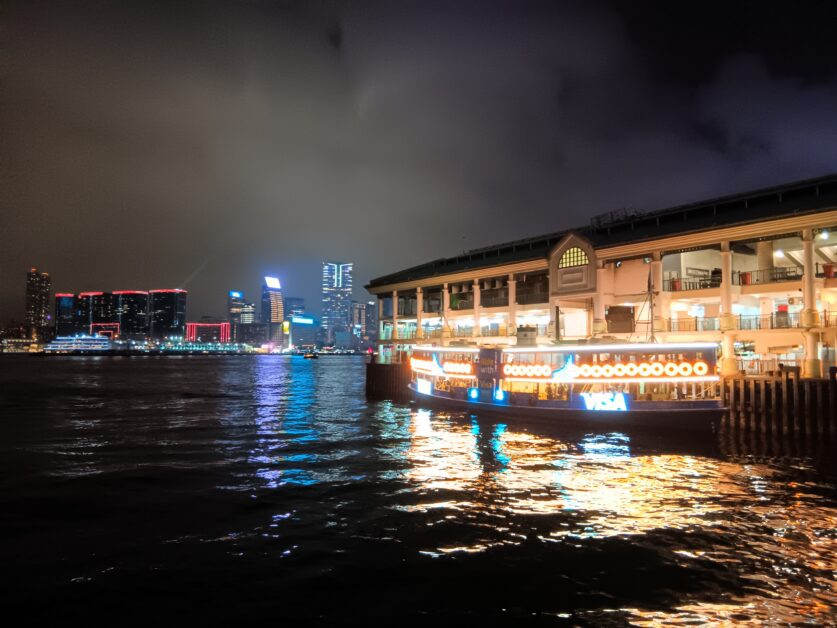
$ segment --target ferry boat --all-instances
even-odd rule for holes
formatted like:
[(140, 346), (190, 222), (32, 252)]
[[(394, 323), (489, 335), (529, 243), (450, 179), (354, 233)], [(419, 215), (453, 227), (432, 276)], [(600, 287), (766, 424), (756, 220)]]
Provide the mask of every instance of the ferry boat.
[(717, 430), (725, 410), (718, 391), (717, 344), (693, 343), (593, 344), (519, 347), (415, 346), (410, 360), (411, 380), (409, 386), (419, 402), (467, 410), (539, 417), (556, 422), (586, 422), (604, 425), (696, 430)]

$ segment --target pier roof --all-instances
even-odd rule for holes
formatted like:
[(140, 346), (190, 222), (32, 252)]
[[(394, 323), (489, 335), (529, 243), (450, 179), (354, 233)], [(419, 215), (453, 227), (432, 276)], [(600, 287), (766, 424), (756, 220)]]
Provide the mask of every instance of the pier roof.
[(685, 235), (717, 228), (756, 223), (813, 213), (837, 206), (837, 173), (829, 175), (673, 207), (649, 212), (614, 215), (609, 220), (595, 219), (589, 225), (471, 250), (454, 257), (442, 258), (373, 279), (365, 286), (369, 288), (445, 275), (466, 270), (495, 266), (547, 257), (552, 247), (569, 233), (576, 233), (585, 238), (596, 248), (641, 242), (676, 235)]

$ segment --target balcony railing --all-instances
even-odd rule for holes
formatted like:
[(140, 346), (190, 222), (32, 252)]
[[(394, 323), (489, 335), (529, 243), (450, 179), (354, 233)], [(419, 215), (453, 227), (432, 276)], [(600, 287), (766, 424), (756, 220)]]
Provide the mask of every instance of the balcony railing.
[(480, 335), (484, 337), (503, 337), (507, 336), (507, 329), (506, 325), (491, 325), (489, 326), (484, 326), (480, 327)]
[(663, 290), (667, 292), (674, 292), (690, 290), (697, 290), (715, 288), (720, 287), (721, 281), (720, 277), (707, 277), (703, 278), (686, 278), (688, 279), (674, 278), (663, 281)]
[(451, 302), (451, 310), (464, 310), (473, 309), (474, 305), (474, 302), (472, 298), (464, 299), (460, 299), (454, 300), (452, 297)]
[(482, 307), (507, 307), (509, 303), (508, 300), (508, 294), (506, 290), (493, 290), (489, 291), (483, 291), (480, 296), (480, 303)]
[(668, 320), (668, 330), (672, 332), (717, 331), (720, 329), (719, 318), (715, 317), (691, 317), (689, 318), (673, 318)]
[(801, 279), (803, 275), (803, 269), (798, 267), (776, 267), (778, 268), (756, 270), (752, 271), (735, 271), (732, 275), (732, 283), (736, 285), (753, 285), (789, 281), (795, 281)]
[(452, 337), (473, 337), (473, 327), (455, 327), (452, 331)]
[(422, 329), (421, 337), (425, 339), (429, 339), (440, 338), (442, 335), (442, 328), (438, 328), (434, 329)]
[(398, 316), (415, 316), (417, 311), (416, 303), (411, 303), (409, 304), (400, 305), (398, 309)]
[(518, 291), (516, 297), (516, 302), (521, 305), (547, 303), (549, 302), (549, 292), (545, 290), (543, 291)]
[(428, 300), (426, 299), (423, 304), (423, 313), (432, 314), (438, 314), (442, 312), (442, 304), (441, 300), (436, 299)]
[(775, 312), (769, 315), (740, 315), (738, 318), (738, 329), (743, 330), (784, 329), (800, 328), (800, 317), (799, 313), (780, 312)]

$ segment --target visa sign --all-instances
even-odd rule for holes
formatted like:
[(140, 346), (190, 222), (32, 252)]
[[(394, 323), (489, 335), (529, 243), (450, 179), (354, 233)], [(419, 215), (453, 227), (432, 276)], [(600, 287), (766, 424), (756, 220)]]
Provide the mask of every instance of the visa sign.
[(597, 411), (627, 411), (627, 404), (625, 394), (620, 392), (616, 393), (608, 392), (586, 392), (581, 394), (585, 405), (585, 409)]

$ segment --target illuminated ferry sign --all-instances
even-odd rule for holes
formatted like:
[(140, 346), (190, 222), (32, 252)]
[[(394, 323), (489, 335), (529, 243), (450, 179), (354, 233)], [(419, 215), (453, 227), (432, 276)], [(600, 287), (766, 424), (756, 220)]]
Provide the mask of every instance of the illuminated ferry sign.
[(562, 367), (555, 369), (547, 364), (525, 364), (505, 363), (502, 370), (507, 381), (530, 381), (552, 383), (612, 383), (659, 382), (663, 381), (678, 382), (716, 381), (718, 377), (709, 373), (709, 365), (702, 360), (690, 361), (655, 361), (604, 363), (585, 363), (576, 365), (571, 355)]
[(470, 379), (476, 377), (474, 374), (474, 365), (469, 362), (445, 361), (440, 365), (435, 356), (430, 359), (412, 357), (410, 360), (411, 369), (416, 372), (435, 376), (454, 377)]
[(596, 411), (627, 411), (627, 398), (625, 394), (620, 392), (585, 392), (580, 395), (583, 400), (585, 409)]

